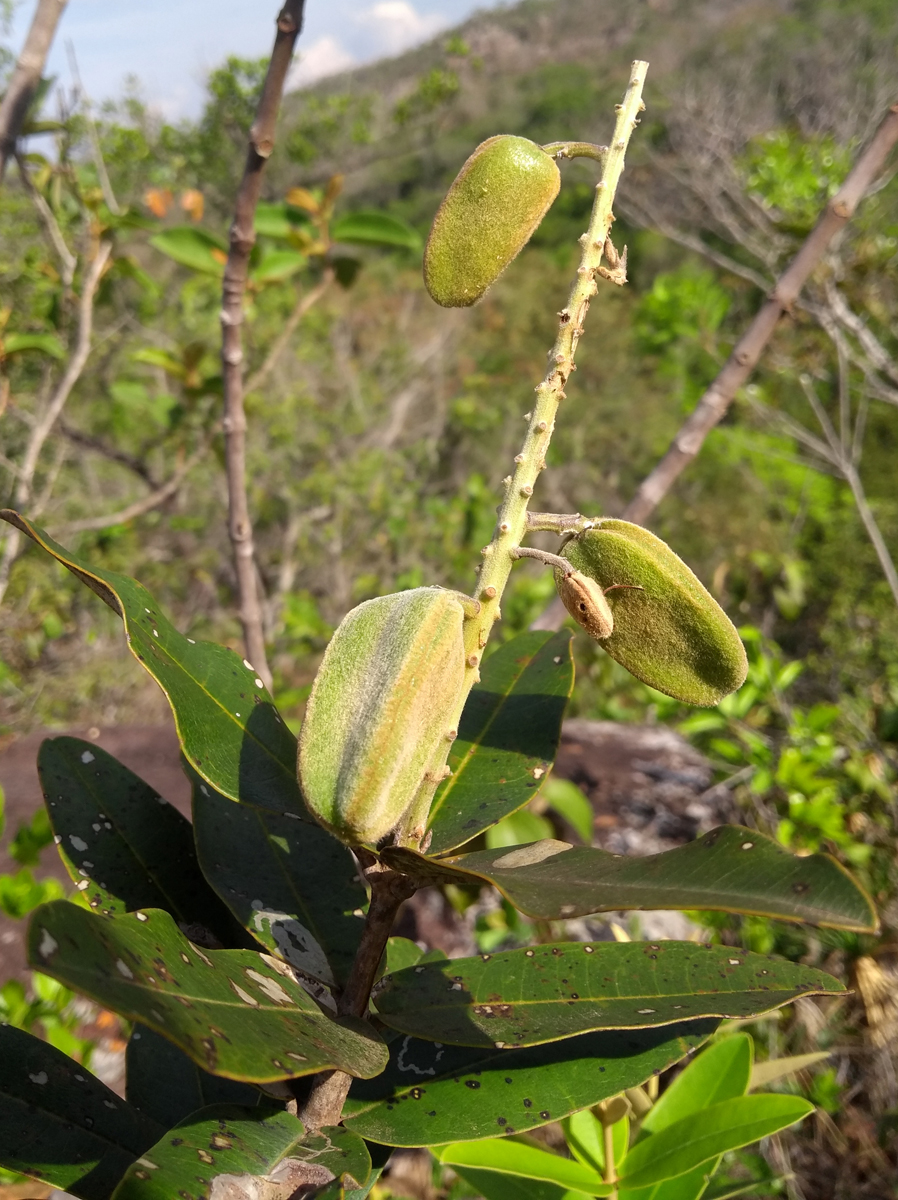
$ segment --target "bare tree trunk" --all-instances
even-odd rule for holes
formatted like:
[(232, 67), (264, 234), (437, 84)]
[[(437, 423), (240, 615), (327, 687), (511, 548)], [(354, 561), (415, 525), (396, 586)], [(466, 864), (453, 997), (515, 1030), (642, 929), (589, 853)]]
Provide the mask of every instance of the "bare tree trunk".
[(0, 183), (3, 178), (7, 162), (15, 153), (16, 145), (28, 109), (38, 87), (57, 26), (68, 0), (38, 0), (33, 20), (7, 90), (0, 107)]
[(221, 317), (226, 467), (229, 502), (229, 533), (234, 555), (240, 615), (247, 657), (268, 687), (272, 682), (265, 652), (262, 607), (257, 586), (252, 524), (250, 519), (245, 476), (246, 448), (246, 420), (244, 406), (242, 335), (243, 305), (250, 256), (255, 240), (254, 217), (261, 190), (263, 170), (274, 145), (275, 126), (286, 77), (303, 20), (304, 0), (286, 0), (277, 19), (277, 32), (259, 105), (250, 134), (246, 163), (235, 205), (234, 219), (231, 227), (229, 254), (224, 274)]

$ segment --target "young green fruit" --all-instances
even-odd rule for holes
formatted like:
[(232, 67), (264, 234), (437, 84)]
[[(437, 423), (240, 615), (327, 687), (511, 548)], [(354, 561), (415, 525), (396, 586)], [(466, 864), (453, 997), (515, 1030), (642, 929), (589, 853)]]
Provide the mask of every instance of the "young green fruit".
[(525, 246), (559, 192), (560, 174), (554, 159), (531, 140), (511, 135), (497, 135), (483, 142), (465, 162), (436, 214), (424, 253), (424, 278), (428, 292), (438, 304), (448, 307), (470, 306), (478, 299)]
[(556, 568), (556, 585), (570, 613), (592, 636), (600, 638), (602, 647), (634, 676), (660, 691), (692, 705), (712, 706), (744, 683), (748, 665), (743, 645), (729, 618), (684, 562), (660, 539), (641, 526), (608, 518), (571, 540), (560, 552), (580, 574), (602, 590), (596, 610), (589, 610), (589, 592), (571, 587), (573, 577)]
[(306, 803), (313, 816), (345, 843), (375, 845), (398, 824), (426, 785), (441, 744), (448, 749), (465, 685), (465, 654), (462, 631), (465, 609), (458, 594), (438, 588), (423, 587), (366, 601), (345, 616), (328, 646), (312, 688), (299, 740), (298, 775)]

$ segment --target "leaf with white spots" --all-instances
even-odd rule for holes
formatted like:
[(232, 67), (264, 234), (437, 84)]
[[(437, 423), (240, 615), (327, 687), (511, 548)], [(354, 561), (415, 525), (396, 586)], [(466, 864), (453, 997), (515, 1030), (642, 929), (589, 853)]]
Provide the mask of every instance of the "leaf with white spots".
[(58, 838), (60, 855), (76, 885), (86, 881), (85, 898), (92, 909), (108, 914), (133, 911), (139, 908), (163, 908), (180, 922), (205, 928), (224, 944), (234, 944), (234, 936), (243, 937), (229, 913), (204, 878), (197, 859), (190, 823), (140, 778), (102, 749), (70, 736), (44, 740), (38, 753), (38, 770), (51, 824)]
[(319, 1187), (345, 1175), (364, 1186), (371, 1172), (370, 1156), (362, 1139), (344, 1128), (328, 1126), (309, 1134), (299, 1119), (280, 1108), (248, 1109), (232, 1105), (214, 1105), (197, 1112), (169, 1131), (133, 1164), (113, 1194), (113, 1200), (167, 1200), (180, 1196), (195, 1200), (241, 1200), (260, 1195), (258, 1187), (261, 1180), (282, 1186), (267, 1193), (285, 1196), (306, 1194), (305, 1188)]
[(0, 510), (0, 516), (31, 538), (101, 597), (123, 620), (129, 649), (159, 684), (170, 703), (183, 751), (196, 770), (225, 796), (282, 812), (291, 811), (309, 820), (296, 779), (296, 740), (287, 728), (257, 674), (234, 651), (215, 644), (186, 638), (171, 625), (147, 589), (130, 577), (96, 568), (83, 558), (64, 549), (40, 529), (12, 510)]
[(448, 761), (452, 774), (436, 793), (430, 816), (431, 855), (459, 847), (532, 800), (551, 769), (557, 752), (563, 714), (575, 681), (569, 632), (525, 632), (502, 646), (483, 662), (480, 680), (468, 697)]
[[(267, 1082), (335, 1068), (366, 1077), (380, 1072), (387, 1059), (387, 1047), (368, 1024), (351, 1018), (330, 1019), (299, 984), (288, 966), (276, 959), (244, 950), (203, 950), (187, 940), (167, 913), (157, 910), (110, 917), (91, 913), (64, 900), (42, 905), (33, 914), (29, 932), (29, 960), (33, 966), (127, 1018), (141, 1022), (172, 1041), (200, 1066), (215, 1074), (250, 1082)], [(50, 950), (47, 934), (57, 949)]]
[(253, 1085), (210, 1074), (201, 1068), (174, 1044), (145, 1025), (136, 1024), (129, 1039), (126, 1054), (126, 1098), (135, 1108), (167, 1129), (201, 1108), (220, 1103), (238, 1104), (247, 1109), (270, 1101), (270, 1097)]
[(206, 878), (243, 927), (270, 950), (299, 970), (328, 985), (344, 982), (353, 960), (363, 928), (361, 910), (368, 903), (355, 861), (346, 847), (320, 826), (248, 805), (234, 805), (191, 772), (193, 788), (194, 833), (199, 859)]
[(106, 1200), (131, 1163), (162, 1135), (164, 1128), (119, 1097), (81, 1065), (47, 1043), (13, 1026), (0, 1025), (0, 1166), (20, 1172), (53, 1187), (70, 1192), (86, 1200)]
[(794, 1001), (799, 996), (845, 993), (844, 985), (824, 972), (785, 960), (725, 947), (687, 942), (663, 941), (652, 943), (557, 943), (414, 966), (385, 977), (375, 990), (379, 1019), (400, 1032), (456, 1045), (508, 1047), (532, 1046), (598, 1030), (660, 1026), (698, 1017), (752, 1018)]
[(591, 1033), (526, 1049), (456, 1047), (397, 1034), (390, 1043), (390, 1062), (384, 1073), (370, 1080), (353, 1084), (343, 1112), (344, 1125), (367, 1139), (392, 1146), (429, 1146), (523, 1132), (559, 1119), (640, 1084), (686, 1056), (712, 1034), (719, 1022), (709, 1019), (658, 1028)]
[(622, 909), (701, 909), (756, 914), (784, 920), (873, 933), (879, 927), (871, 899), (842, 866), (826, 854), (795, 856), (771, 839), (740, 826), (721, 826), (694, 842), (653, 856), (628, 857), (550, 839), (515, 848), (501, 848), (432, 859), (400, 847), (382, 851), (382, 858), (397, 869), (423, 882), (485, 882), (494, 884), (510, 902), (527, 915), (542, 919), (559, 919)]

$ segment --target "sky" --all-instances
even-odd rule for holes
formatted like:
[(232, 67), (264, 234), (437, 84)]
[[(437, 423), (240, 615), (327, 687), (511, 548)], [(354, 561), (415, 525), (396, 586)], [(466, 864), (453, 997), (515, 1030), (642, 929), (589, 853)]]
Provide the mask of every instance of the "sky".
[[(138, 77), (142, 97), (168, 120), (197, 116), (202, 106), (204, 77), (230, 54), (248, 58), (265, 56), (271, 49), (279, 0), (70, 0), (59, 25), (49, 61), (49, 72), (65, 85), (73, 82), (65, 43), (72, 43), (84, 89), (94, 103), (122, 95), (128, 75)], [(403, 51), (459, 23), (478, 9), (495, 8), (500, 0), (307, 0), (304, 26), (298, 46), (299, 60), (294, 66), (287, 86), (296, 87), (349, 67)], [(18, 0), (4, 43), (18, 55), (33, 14), (34, 0)]]

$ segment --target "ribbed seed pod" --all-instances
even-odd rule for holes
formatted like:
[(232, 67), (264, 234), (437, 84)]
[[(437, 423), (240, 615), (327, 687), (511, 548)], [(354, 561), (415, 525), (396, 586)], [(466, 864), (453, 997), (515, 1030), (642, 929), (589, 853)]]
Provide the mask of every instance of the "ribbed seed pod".
[[(748, 662), (738, 633), (725, 613), (685, 563), (663, 541), (644, 528), (624, 521), (607, 519), (571, 540), (560, 552), (578, 572), (602, 588), (602, 599), (612, 615), (611, 628), (604, 637), (594, 629), (604, 627), (593, 612), (578, 613), (578, 603), (568, 603), (567, 597), (577, 598), (560, 568), (556, 570), (556, 583), (562, 598), (574, 618), (601, 643), (602, 648), (633, 675), (661, 692), (693, 705), (712, 706), (744, 683)], [(579, 599), (589, 607), (586, 592)]]
[(328, 646), (312, 688), (299, 740), (298, 775), (306, 803), (313, 816), (345, 843), (374, 845), (395, 827), (414, 802), (443, 741), (448, 746), (465, 682), (465, 655), (462, 631), (465, 610), (458, 594), (438, 588), (422, 587), (364, 602), (345, 616)]
[(438, 304), (448, 307), (470, 306), (478, 299), (525, 246), (559, 192), (560, 174), (554, 159), (531, 140), (511, 135), (497, 135), (483, 142), (465, 162), (436, 214), (424, 254), (424, 277), (428, 292)]

